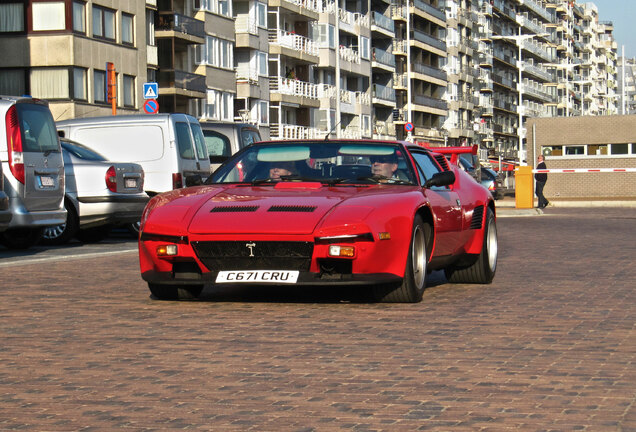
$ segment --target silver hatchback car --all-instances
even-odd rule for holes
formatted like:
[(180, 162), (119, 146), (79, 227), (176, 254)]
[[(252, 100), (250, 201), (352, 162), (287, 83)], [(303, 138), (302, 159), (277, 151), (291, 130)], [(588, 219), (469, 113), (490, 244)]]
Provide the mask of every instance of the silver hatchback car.
[(140, 220), (142, 212), (149, 197), (144, 191), (144, 172), (140, 164), (128, 162), (123, 163), (109, 161), (100, 154), (79, 143), (61, 137), (62, 153), (64, 160), (66, 179), (64, 204), (68, 214), (66, 223), (44, 229), (42, 243), (54, 245), (64, 244), (75, 237), (84, 242), (95, 242), (105, 237), (113, 226), (129, 224)]
[(28, 97), (0, 96), (0, 157), (4, 179), (4, 190), (9, 200), (9, 208), (12, 216), (7, 230), (0, 234), (0, 242), (9, 248), (22, 249), (35, 244), (41, 237), (42, 228), (64, 223), (66, 219), (66, 211), (63, 206), (64, 186), (64, 169), (60, 146), (54, 121), (46, 101), (34, 99)]

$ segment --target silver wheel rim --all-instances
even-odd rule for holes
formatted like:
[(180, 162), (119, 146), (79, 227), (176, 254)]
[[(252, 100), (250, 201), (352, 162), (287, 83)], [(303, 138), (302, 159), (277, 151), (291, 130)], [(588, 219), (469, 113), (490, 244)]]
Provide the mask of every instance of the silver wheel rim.
[(416, 226), (413, 236), (412, 249), (412, 255), (411, 255), (413, 279), (416, 287), (420, 289), (423, 287), (426, 275), (426, 249), (424, 232), (420, 226)]
[(490, 269), (494, 272), (496, 268), (498, 252), (498, 242), (497, 235), (496, 226), (493, 219), (490, 219), (488, 223), (487, 232), (487, 236), (486, 240), (487, 244), (487, 250), (488, 262)]
[(43, 237), (47, 239), (56, 239), (60, 237), (62, 235), (66, 228), (66, 224), (63, 224), (59, 225), (45, 228), (43, 232)]

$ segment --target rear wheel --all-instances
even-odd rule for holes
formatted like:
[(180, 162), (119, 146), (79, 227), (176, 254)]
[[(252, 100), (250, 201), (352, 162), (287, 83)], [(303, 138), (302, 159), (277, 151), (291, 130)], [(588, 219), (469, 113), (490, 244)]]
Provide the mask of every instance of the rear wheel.
[(149, 290), (156, 299), (163, 300), (190, 300), (198, 298), (204, 286), (187, 286), (187, 287), (176, 285), (165, 285), (148, 283)]
[(425, 287), (425, 283), (428, 257), (427, 252), (427, 242), (431, 234), (431, 228), (429, 224), (424, 223), (418, 214), (414, 220), (410, 246), (407, 258), (404, 278), (401, 286), (385, 286), (373, 288), (376, 300), (387, 302), (404, 302), (413, 303), (421, 301)]
[(76, 234), (79, 228), (79, 222), (77, 214), (72, 205), (68, 205), (65, 201), (65, 207), (67, 211), (67, 219), (65, 224), (45, 228), (43, 231), (41, 243), (47, 245), (61, 245), (70, 241)]
[(498, 256), (498, 239), (495, 218), (492, 210), (488, 208), (486, 217), (482, 250), (475, 261), (471, 265), (464, 267), (453, 267), (445, 269), (446, 276), (449, 282), (456, 283), (469, 283), (486, 284), (491, 283), (495, 275)]
[(10, 249), (26, 249), (36, 244), (40, 241), (42, 234), (42, 228), (15, 228), (6, 231), (0, 234), (0, 242), (6, 247)]

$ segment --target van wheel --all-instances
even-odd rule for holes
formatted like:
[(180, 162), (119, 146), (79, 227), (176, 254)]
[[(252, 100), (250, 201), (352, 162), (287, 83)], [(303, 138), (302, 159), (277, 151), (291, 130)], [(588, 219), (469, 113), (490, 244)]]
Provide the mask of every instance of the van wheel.
[(65, 224), (44, 228), (41, 243), (47, 245), (60, 245), (68, 243), (76, 234), (79, 228), (79, 222), (77, 214), (72, 205), (68, 205), (65, 201), (65, 207), (67, 211), (67, 220)]
[(27, 249), (38, 243), (42, 235), (42, 228), (15, 228), (6, 231), (0, 234), (0, 243), (10, 249)]
[(85, 243), (95, 243), (100, 241), (107, 237), (112, 229), (112, 225), (109, 224), (86, 229), (80, 229), (77, 233), (76, 237), (81, 241)]

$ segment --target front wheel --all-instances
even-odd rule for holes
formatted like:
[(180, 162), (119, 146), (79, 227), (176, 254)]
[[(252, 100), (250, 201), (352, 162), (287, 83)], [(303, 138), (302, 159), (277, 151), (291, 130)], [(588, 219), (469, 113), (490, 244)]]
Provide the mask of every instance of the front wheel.
[(386, 286), (375, 288), (374, 293), (377, 300), (384, 302), (392, 302), (415, 303), (421, 301), (425, 287), (425, 282), (427, 271), (428, 254), (427, 253), (427, 242), (431, 235), (432, 230), (430, 225), (423, 222), (418, 214), (414, 220), (410, 245), (406, 263), (405, 272), (402, 284), (396, 287), (388, 287)]
[(151, 293), (156, 299), (163, 300), (192, 300), (198, 298), (204, 286), (187, 286), (187, 287), (176, 285), (165, 285), (148, 283), (148, 286)]
[(498, 256), (498, 239), (495, 218), (492, 210), (488, 207), (486, 217), (482, 250), (476, 260), (471, 265), (464, 267), (453, 267), (445, 269), (446, 276), (449, 282), (456, 283), (467, 283), (486, 284), (491, 283), (495, 275)]

